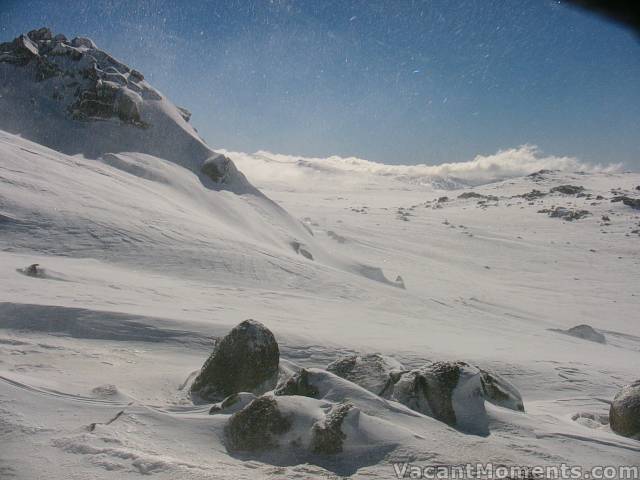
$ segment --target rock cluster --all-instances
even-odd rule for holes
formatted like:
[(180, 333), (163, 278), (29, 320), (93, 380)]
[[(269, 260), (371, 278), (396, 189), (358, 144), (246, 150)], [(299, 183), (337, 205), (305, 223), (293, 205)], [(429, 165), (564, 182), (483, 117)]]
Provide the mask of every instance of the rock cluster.
[(546, 213), (552, 218), (559, 218), (566, 221), (572, 221), (581, 219), (587, 216), (591, 215), (591, 212), (584, 210), (573, 210), (563, 207), (556, 207), (549, 209), (543, 209), (537, 212), (540, 213)]
[[(349, 432), (359, 428), (361, 412), (357, 405), (360, 398), (367, 402), (396, 401), (414, 410), (469, 433), (488, 434), (488, 420), (484, 405), (485, 401), (513, 410), (524, 411), (522, 399), (516, 388), (503, 378), (463, 362), (434, 362), (417, 369), (407, 369), (394, 359), (379, 354), (351, 355), (332, 362), (326, 369), (300, 369), (292, 374), (289, 366), (279, 370), (279, 348), (272, 333), (259, 322), (247, 320), (237, 326), (226, 336), (219, 340), (190, 389), (194, 398), (220, 402), (211, 406), (210, 414), (231, 414), (225, 429), (226, 444), (230, 451), (257, 452), (286, 445), (315, 454), (332, 455), (342, 452)], [(276, 386), (279, 371), (282, 377)]]

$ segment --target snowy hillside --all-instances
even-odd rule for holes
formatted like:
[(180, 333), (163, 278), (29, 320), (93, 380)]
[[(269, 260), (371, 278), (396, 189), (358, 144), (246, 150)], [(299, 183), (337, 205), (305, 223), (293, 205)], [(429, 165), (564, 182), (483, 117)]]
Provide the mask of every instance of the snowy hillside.
[[(197, 135), (183, 110), (174, 106), (136, 73), (84, 39), (69, 40), (40, 31), (0, 46), (0, 478), (155, 478), (333, 478), (343, 475), (365, 478), (394, 478), (393, 462), (409, 461), (419, 465), (482, 462), (524, 465), (637, 465), (640, 442), (615, 434), (608, 425), (609, 404), (620, 387), (637, 380), (640, 357), (640, 209), (640, 174), (584, 165), (571, 158), (544, 157), (529, 146), (459, 166), (401, 167), (347, 159), (306, 159), (268, 154), (215, 153)], [(273, 400), (290, 425), (278, 441), (291, 446), (251, 453), (234, 451), (228, 435), (232, 410), (195, 399), (188, 391), (217, 339), (249, 317), (271, 329), (279, 346), (283, 394)], [(451, 394), (457, 423), (442, 421), (407, 397), (407, 376), (389, 393), (384, 381), (345, 379), (334, 362), (349, 354), (384, 354), (383, 369), (413, 374), (430, 361), (467, 361)], [(342, 423), (344, 450), (324, 453), (313, 450), (313, 433), (337, 417)], [(494, 372), (510, 396), (501, 403), (477, 397), (484, 371)], [(568, 329), (584, 323), (596, 330), (591, 339)], [(312, 398), (289, 392), (302, 386), (314, 391)]]

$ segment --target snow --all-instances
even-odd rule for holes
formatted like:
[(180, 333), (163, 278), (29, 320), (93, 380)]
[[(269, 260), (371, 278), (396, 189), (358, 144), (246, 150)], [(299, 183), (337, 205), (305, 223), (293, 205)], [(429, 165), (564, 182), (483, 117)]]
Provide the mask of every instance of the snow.
[[(623, 194), (637, 199), (640, 175), (599, 166), (590, 170), (573, 161), (506, 161), (496, 177), (485, 160), (452, 173), (451, 166), (430, 170), (331, 160), (295, 161), (271, 155), (225, 152), (239, 169), (225, 186), (209, 182), (198, 172), (203, 162), (216, 157), (173, 105), (160, 94), (142, 100), (143, 118), (155, 127), (143, 131), (117, 121), (77, 122), (51, 111), (46, 116), (4, 117), (0, 122), (0, 474), (4, 478), (111, 478), (134, 479), (150, 473), (159, 479), (335, 477), (391, 478), (394, 460), (426, 465), (489, 461), (512, 464), (637, 465), (640, 442), (613, 434), (603, 419), (618, 388), (637, 380), (640, 357), (640, 281), (640, 212), (610, 198)], [(308, 368), (320, 383), (320, 399), (278, 397), (305, 427), (332, 404), (348, 399), (361, 413), (345, 418), (346, 450), (328, 459), (306, 454), (297, 461), (286, 451), (260, 456), (230, 454), (225, 447), (223, 431), (229, 414), (208, 415), (210, 405), (193, 405), (186, 388), (210, 353), (214, 340), (248, 317), (274, 331), (286, 369)], [(413, 369), (433, 360), (462, 360), (505, 376), (522, 393), (526, 414), (485, 403), (487, 436), (463, 433), (322, 370), (341, 355), (380, 352)], [(15, 75), (21, 93), (8, 97), (9, 83), (2, 83), (1, 112), (24, 112), (45, 86)], [(584, 186), (590, 198), (552, 193), (530, 200), (517, 195), (567, 184)], [(607, 336), (606, 345), (557, 332), (585, 323)], [(556, 207), (590, 211), (591, 215), (569, 222), (537, 212)], [(23, 275), (21, 270), (37, 262), (44, 272), (39, 278)], [(468, 190), (499, 199), (457, 198)], [(561, 170), (528, 177), (540, 165)], [(454, 399), (469, 409), (463, 388)], [(312, 254), (312, 260), (295, 251), (294, 242)], [(388, 280), (400, 275), (405, 289)]]

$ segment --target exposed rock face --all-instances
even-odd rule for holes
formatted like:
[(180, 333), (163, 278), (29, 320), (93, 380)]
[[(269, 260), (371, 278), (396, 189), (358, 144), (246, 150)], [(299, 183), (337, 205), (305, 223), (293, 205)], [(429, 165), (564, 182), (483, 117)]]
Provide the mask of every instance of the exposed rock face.
[(305, 369), (302, 369), (283, 383), (277, 387), (274, 393), (278, 396), (288, 395), (297, 396), (302, 396), (316, 398), (319, 393), (318, 389), (310, 383), (309, 375), (309, 371)]
[(599, 343), (606, 343), (606, 338), (602, 333), (598, 332), (592, 327), (586, 324), (582, 324), (571, 328), (563, 332), (566, 334), (587, 340)]
[(611, 429), (618, 434), (640, 440), (640, 380), (633, 383), (622, 388), (615, 396), (610, 408), (609, 416)]
[(362, 387), (371, 392), (383, 396), (388, 394), (404, 369), (403, 365), (392, 358), (377, 354), (361, 355), (352, 355), (336, 360), (327, 366), (327, 370)]
[(575, 195), (580, 193), (584, 190), (584, 186), (566, 185), (559, 185), (561, 186), (554, 187), (550, 189), (550, 193), (561, 193), (567, 195)]
[(278, 444), (277, 437), (290, 430), (292, 422), (280, 412), (276, 400), (269, 396), (262, 396), (253, 401), (243, 409), (234, 414), (230, 419), (224, 430), (228, 448), (233, 451), (258, 451), (276, 448)]
[(317, 421), (312, 428), (311, 450), (316, 453), (325, 454), (336, 454), (342, 452), (343, 448), (343, 441), (347, 438), (341, 429), (344, 420), (350, 411), (356, 411), (351, 403), (343, 403), (333, 406), (323, 419)]
[(35, 81), (40, 82), (51, 80), (52, 99), (62, 103), (64, 108), (73, 119), (88, 120), (117, 118), (126, 123), (139, 127), (147, 127), (141, 117), (140, 106), (144, 97), (159, 98), (156, 92), (145, 84), (141, 84), (143, 76), (97, 48), (91, 39), (79, 37), (70, 41), (63, 35), (54, 35), (48, 28), (42, 28), (20, 36), (10, 42), (0, 44), (0, 63), (7, 63), (32, 69)]
[(273, 388), (277, 381), (279, 358), (279, 350), (278, 345), (272, 333), (262, 324), (253, 320), (246, 320), (238, 325), (226, 336), (217, 342), (212, 353), (203, 366), (200, 373), (196, 378), (191, 388), (192, 394), (206, 400), (213, 401), (218, 401), (232, 394), (240, 392), (263, 393)]

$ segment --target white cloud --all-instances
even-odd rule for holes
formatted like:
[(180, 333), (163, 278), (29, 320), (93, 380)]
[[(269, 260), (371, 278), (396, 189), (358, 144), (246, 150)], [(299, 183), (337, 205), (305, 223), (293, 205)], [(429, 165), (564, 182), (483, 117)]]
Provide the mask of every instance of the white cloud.
[(534, 145), (524, 145), (519, 147), (500, 151), (492, 155), (478, 155), (471, 161), (430, 165), (391, 165), (373, 162), (355, 157), (345, 157), (333, 156), (325, 158), (313, 158), (279, 154), (263, 151), (252, 154), (220, 151), (232, 158), (249, 179), (259, 186), (272, 185), (283, 187), (289, 184), (297, 189), (301, 186), (311, 188), (315, 185), (333, 186), (337, 190), (376, 181), (381, 175), (397, 181), (440, 186), (465, 184), (470, 185), (479, 185), (525, 175), (544, 169), (565, 171), (604, 172), (613, 172), (621, 169), (621, 164), (595, 165), (582, 162), (572, 157), (545, 156)]

